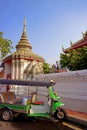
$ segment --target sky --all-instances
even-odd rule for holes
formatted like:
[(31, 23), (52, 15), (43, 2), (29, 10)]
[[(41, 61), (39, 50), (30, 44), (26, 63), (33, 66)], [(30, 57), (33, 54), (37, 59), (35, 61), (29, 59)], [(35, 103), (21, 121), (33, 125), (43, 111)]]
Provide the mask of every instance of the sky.
[(74, 43), (82, 38), (82, 32), (85, 33), (87, 29), (87, 0), (0, 0), (0, 32), (4, 32), (4, 38), (7, 38), (11, 40), (14, 47), (15, 48), (11, 51), (13, 52), (16, 50), (15, 47), (18, 43), (22, 34), (24, 21), (24, 17), (26, 16), (27, 32), (28, 39), (30, 43), (32, 46), (32, 51), (37, 54), (43, 57), (47, 63), (51, 64), (55, 64), (60, 58), (60, 53), (62, 53), (62, 46), (67, 49), (70, 45), (70, 40)]

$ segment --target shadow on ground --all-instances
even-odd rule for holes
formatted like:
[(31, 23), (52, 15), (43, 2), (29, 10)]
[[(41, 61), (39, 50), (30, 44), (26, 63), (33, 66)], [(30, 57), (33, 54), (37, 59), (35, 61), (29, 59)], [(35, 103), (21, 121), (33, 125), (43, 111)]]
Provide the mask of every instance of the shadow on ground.
[(22, 116), (20, 116), (13, 119), (13, 120), (9, 122), (1, 121), (0, 122), (0, 130), (6, 129), (7, 130), (74, 130), (68, 127), (63, 125), (62, 122), (54, 122), (49, 120), (41, 119), (33, 118), (29, 120), (25, 120)]

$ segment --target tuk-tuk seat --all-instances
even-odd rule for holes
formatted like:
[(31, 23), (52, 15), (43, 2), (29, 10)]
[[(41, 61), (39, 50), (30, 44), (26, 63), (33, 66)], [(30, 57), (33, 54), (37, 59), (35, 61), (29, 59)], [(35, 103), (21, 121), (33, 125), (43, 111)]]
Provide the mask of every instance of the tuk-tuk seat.
[(17, 100), (15, 93), (13, 92), (1, 92), (0, 95), (0, 101), (6, 103), (13, 103), (14, 104), (20, 102), (18, 98)]
[(42, 101), (36, 101), (33, 103), (31, 104), (38, 105), (43, 105), (45, 103)]

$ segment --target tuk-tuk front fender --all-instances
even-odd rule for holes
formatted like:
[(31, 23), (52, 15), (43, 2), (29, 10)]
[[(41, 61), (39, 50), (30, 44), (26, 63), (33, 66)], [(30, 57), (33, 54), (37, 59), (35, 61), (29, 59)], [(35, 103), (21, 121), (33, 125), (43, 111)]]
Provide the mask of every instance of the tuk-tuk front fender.
[(63, 106), (64, 106), (64, 103), (62, 102), (53, 102), (52, 109), (53, 113), (54, 112), (56, 111), (58, 107)]

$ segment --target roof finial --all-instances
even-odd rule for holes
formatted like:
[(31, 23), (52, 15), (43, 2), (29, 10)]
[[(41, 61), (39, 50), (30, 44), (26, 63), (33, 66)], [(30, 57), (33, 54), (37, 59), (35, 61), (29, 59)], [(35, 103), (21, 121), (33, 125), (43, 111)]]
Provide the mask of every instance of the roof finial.
[(82, 32), (83, 40), (85, 35), (83, 32)]
[(23, 30), (26, 34), (26, 17), (24, 17), (24, 26)]
[(70, 39), (70, 44), (72, 47), (72, 41)]
[(86, 29), (85, 35), (87, 35), (87, 31)]
[(62, 50), (64, 53), (64, 48), (62, 44)]

